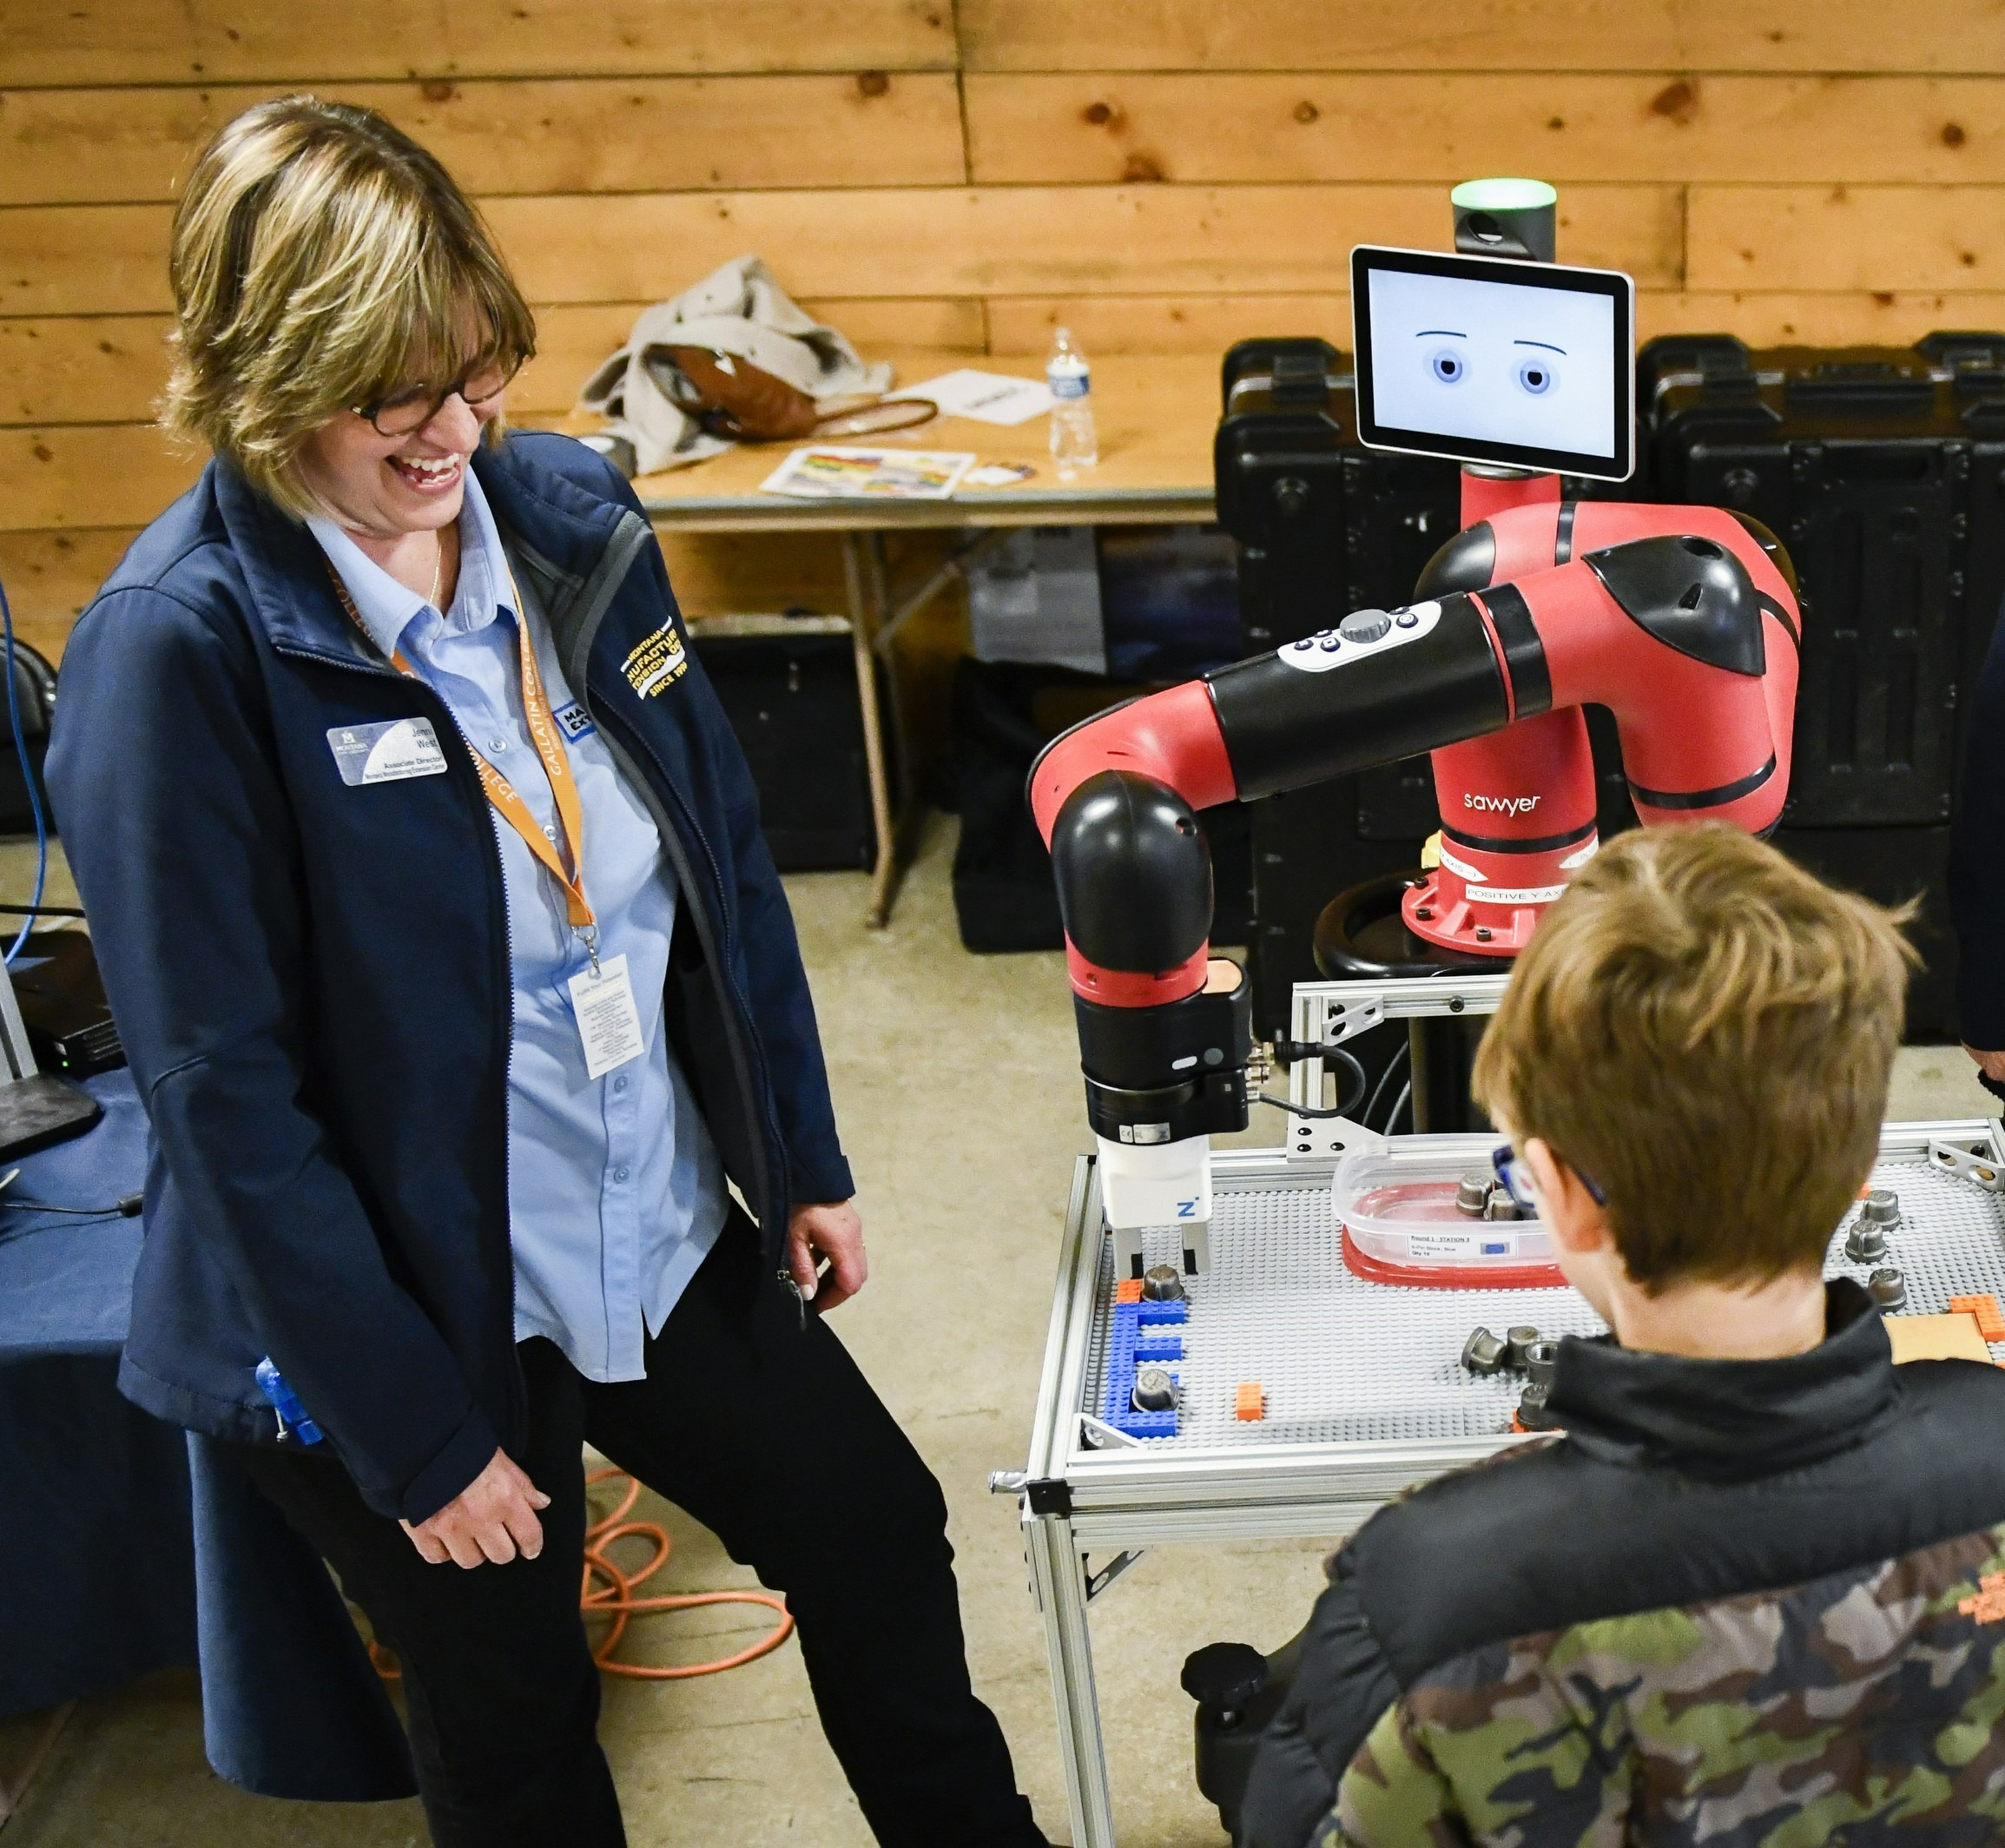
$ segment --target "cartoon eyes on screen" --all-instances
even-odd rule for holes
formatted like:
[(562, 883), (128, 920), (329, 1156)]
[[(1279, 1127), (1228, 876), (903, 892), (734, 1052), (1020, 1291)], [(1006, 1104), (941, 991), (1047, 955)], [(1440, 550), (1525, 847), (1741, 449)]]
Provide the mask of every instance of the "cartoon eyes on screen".
[[(1516, 386), (1527, 395), (1539, 398), (1551, 392), (1559, 383), (1559, 374), (1552, 355), (1564, 356), (1564, 348), (1546, 342), (1519, 340), (1511, 342)], [(1437, 344), (1429, 351), (1426, 363), (1435, 381), (1451, 387), (1464, 383), (1471, 373), (1471, 360), (1464, 349), (1455, 345)], [(1428, 329), (1415, 334), (1418, 340), (1466, 341), (1467, 334), (1455, 330)]]

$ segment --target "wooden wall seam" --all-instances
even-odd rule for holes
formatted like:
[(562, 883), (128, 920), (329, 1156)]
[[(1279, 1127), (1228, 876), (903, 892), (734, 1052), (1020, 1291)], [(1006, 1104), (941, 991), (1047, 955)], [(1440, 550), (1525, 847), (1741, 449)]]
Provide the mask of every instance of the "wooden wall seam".
[[(1031, 365), (1062, 319), (1092, 352), (1214, 352), (1251, 333), (1349, 333), (1347, 253), (1352, 241), (1445, 242), (1448, 183), (1481, 171), (1536, 171), (1561, 187), (1561, 254), (1635, 274), (1641, 333), (1731, 330), (1756, 343), (1904, 344), (1936, 325), (2005, 326), (2005, 3), (1938, 0), (1898, 10), (1834, 0), (346, 0), (340, 9), (233, 0), (9, 0), (0, 24), (0, 567), (33, 634), (54, 637), (120, 550), (197, 466), (147, 421), (166, 366), (165, 243), (174, 188), (204, 135), (254, 98), (302, 88), (376, 105), (438, 151), (483, 203), (538, 312), (542, 348), (512, 399), (525, 421), (557, 416), (642, 307), (749, 251), (765, 255), (791, 294), (863, 347), (923, 367), (973, 353)], [(694, 549), (676, 564), (698, 595), (782, 597), (787, 571), (822, 596), (823, 563)]]

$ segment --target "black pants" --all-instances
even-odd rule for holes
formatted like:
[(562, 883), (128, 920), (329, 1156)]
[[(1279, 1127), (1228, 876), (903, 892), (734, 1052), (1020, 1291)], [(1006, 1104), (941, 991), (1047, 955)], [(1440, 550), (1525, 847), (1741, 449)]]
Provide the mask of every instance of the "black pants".
[(232, 1446), (247, 1471), (334, 1568), (401, 1666), (422, 1800), (439, 1848), (610, 1848), (625, 1841), (616, 1795), (595, 1732), (600, 1692), (577, 1608), (585, 1508), (579, 1455), (584, 1441), (713, 1529), (734, 1557), (788, 1598), (824, 1730), (880, 1842), (895, 1847), (1044, 1848), (994, 1717), (971, 1691), (940, 1487), (833, 1333), (811, 1314), (803, 1330), (795, 1298), (762, 1264), (752, 1225), (735, 1211), (714, 1251), (647, 1350), (645, 1380), (610, 1385), (585, 1382), (547, 1340), (522, 1344), (531, 1422), (526, 1452), (515, 1459), (550, 1497), (540, 1557), (468, 1569), (425, 1564), (398, 1523), (367, 1508), (340, 1462), (321, 1451)]

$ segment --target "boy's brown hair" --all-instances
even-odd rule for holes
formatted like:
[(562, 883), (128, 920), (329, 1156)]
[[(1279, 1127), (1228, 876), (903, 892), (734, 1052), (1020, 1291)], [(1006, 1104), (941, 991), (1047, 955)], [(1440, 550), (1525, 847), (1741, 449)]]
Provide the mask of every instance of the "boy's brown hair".
[(1631, 1279), (1652, 1295), (1680, 1281), (1749, 1285), (1821, 1265), (1829, 1238), (1872, 1167), (1903, 1017), (1907, 965), (1916, 959), (1898, 928), (1908, 916), (1824, 886), (1764, 842), (1723, 823), (1626, 833), (1611, 843), (1576, 878), (1522, 953), (1474, 1063), (1475, 1097), (1519, 1140), (1536, 1136), (1602, 1191), (1614, 1242)]

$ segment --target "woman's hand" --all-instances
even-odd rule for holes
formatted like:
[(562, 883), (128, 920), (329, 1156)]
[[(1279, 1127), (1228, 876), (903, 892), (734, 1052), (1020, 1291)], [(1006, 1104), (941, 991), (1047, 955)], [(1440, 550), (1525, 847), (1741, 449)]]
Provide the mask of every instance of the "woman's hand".
[[(815, 1300), (822, 1314), (828, 1312), (860, 1291), (867, 1279), (868, 1266), (861, 1218), (851, 1202), (795, 1205), (790, 1211), (788, 1227), (788, 1259), (790, 1270), (803, 1301)], [(826, 1256), (832, 1266), (825, 1277), (818, 1276), (818, 1257)]]
[(543, 1533), (537, 1511), (550, 1506), (550, 1497), (537, 1488), (527, 1475), (498, 1448), (478, 1476), (452, 1501), (416, 1527), (406, 1521), (400, 1523), (424, 1560), (436, 1565), (450, 1561), (468, 1569), (486, 1562), (506, 1563), (518, 1554), (533, 1561), (543, 1549)]
[(2005, 1082), (2005, 1051), (1981, 1051), (1965, 1045), (1964, 1050), (1977, 1066), (1984, 1076), (1995, 1083)]

